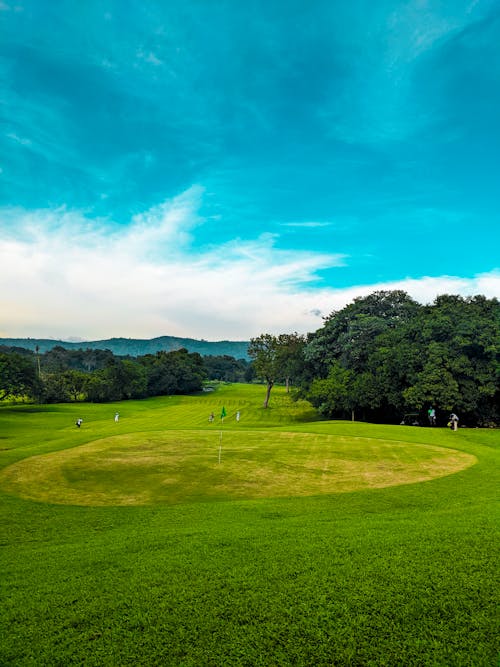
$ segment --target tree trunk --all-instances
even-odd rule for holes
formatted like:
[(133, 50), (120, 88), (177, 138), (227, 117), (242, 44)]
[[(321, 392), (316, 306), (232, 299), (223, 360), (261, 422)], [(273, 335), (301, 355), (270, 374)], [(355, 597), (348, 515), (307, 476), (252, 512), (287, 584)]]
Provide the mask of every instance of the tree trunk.
[(263, 406), (265, 408), (269, 407), (268, 406), (269, 401), (270, 397), (270, 394), (274, 383), (268, 380), (266, 392), (266, 396)]

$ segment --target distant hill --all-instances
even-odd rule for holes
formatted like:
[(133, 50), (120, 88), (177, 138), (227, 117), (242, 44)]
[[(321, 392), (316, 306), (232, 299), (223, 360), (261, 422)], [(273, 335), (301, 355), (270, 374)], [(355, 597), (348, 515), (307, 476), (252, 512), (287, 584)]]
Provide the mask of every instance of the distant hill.
[(198, 352), (201, 356), (214, 355), (226, 355), (241, 359), (248, 359), (248, 341), (218, 341), (212, 342), (201, 340), (168, 336), (163, 336), (151, 339), (114, 338), (96, 341), (72, 342), (48, 339), (22, 338), (0, 338), (0, 345), (19, 347), (35, 351), (37, 345), (41, 354), (58, 346), (68, 349), (108, 349), (115, 355), (136, 357), (148, 354), (154, 354), (159, 351), (172, 351), (184, 348), (191, 352)]

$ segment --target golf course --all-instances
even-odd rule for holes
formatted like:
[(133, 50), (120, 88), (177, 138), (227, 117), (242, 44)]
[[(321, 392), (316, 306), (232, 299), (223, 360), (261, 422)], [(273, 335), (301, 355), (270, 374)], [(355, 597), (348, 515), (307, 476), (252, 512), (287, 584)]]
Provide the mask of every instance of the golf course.
[(263, 409), (264, 385), (220, 384), (198, 395), (160, 397), (103, 404), (92, 403), (37, 405), (24, 403), (0, 405), (1, 628), (0, 666), (121, 666), (130, 665), (192, 667), (248, 666), (404, 666), (497, 667), (499, 655), (499, 485), (500, 435), (498, 429), (449, 429), (321, 420), (307, 401), (293, 401), (283, 387), (274, 387), (268, 409)]

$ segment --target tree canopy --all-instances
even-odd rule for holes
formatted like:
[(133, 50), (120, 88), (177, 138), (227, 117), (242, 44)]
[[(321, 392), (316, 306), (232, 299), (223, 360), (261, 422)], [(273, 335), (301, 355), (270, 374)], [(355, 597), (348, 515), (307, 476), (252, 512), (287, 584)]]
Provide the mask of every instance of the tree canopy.
[(170, 352), (159, 352), (136, 358), (119, 358), (108, 350), (70, 350), (57, 347), (38, 356), (27, 350), (23, 355), (4, 347), (0, 353), (0, 399), (10, 396), (26, 396), (47, 403), (87, 400), (93, 402), (103, 402), (170, 394), (187, 394), (200, 391), (207, 374), (202, 357), (197, 353), (190, 353), (183, 349)]
[(354, 409), (360, 410), (366, 418), (394, 421), (406, 410), (423, 411), (433, 404), (442, 418), (451, 411), (460, 412), (465, 422), (472, 424), (499, 423), (500, 375), (500, 303), (495, 299), (487, 299), (483, 296), (465, 297), (450, 295), (439, 296), (430, 306), (420, 306), (402, 291), (390, 292), (376, 292), (368, 297), (356, 299), (342, 310), (333, 313), (326, 319), (322, 328), (312, 335), (303, 352), (309, 366), (309, 377), (302, 376), (302, 391), (323, 413), (332, 416), (341, 416)]

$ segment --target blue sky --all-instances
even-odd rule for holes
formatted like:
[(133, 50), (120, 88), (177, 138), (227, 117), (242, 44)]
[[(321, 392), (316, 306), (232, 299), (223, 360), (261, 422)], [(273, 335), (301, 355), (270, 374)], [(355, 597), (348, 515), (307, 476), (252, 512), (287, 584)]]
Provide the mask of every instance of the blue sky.
[(208, 0), (128, 1), (0, 0), (0, 261), (3, 288), (0, 293), (0, 336), (80, 338), (183, 336), (210, 339), (246, 339), (264, 332), (315, 331), (324, 317), (357, 297), (379, 289), (403, 289), (425, 304), (441, 293), (500, 295), (500, 51), (500, 5), (494, 0), (323, 1), (289, 0)]

